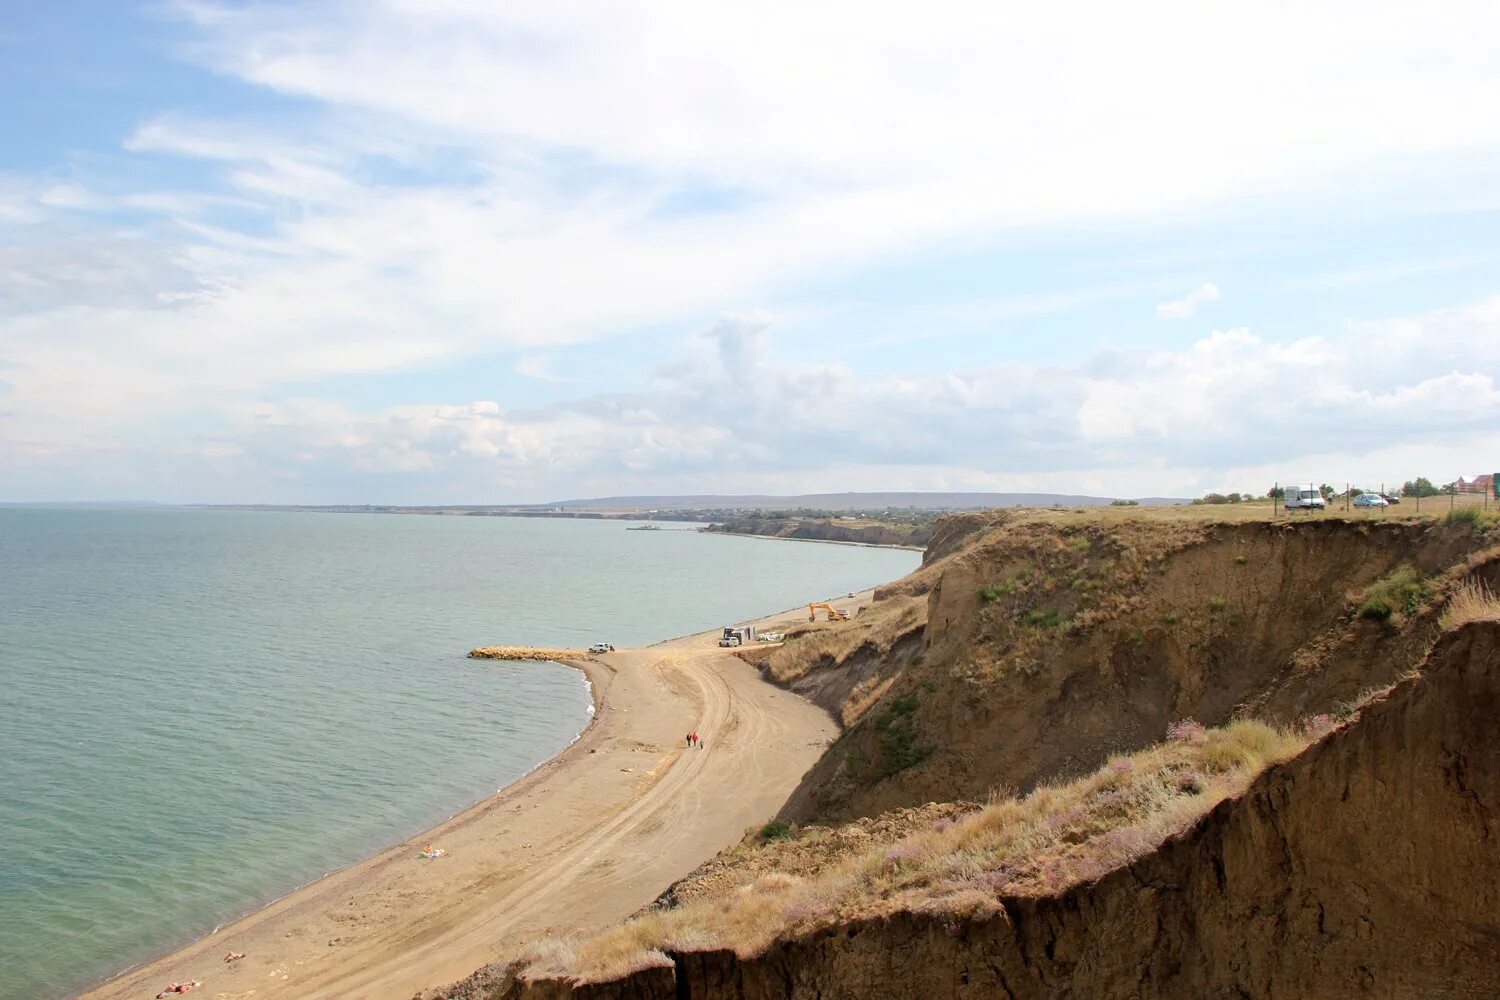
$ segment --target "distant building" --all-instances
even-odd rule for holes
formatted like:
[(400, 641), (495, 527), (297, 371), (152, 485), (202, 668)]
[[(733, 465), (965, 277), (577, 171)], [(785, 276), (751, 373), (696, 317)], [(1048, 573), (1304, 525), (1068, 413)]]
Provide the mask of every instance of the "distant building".
[(1500, 496), (1495, 493), (1495, 485), (1497, 474), (1483, 474), (1468, 480), (1461, 476), (1454, 485), (1458, 493), (1480, 493)]

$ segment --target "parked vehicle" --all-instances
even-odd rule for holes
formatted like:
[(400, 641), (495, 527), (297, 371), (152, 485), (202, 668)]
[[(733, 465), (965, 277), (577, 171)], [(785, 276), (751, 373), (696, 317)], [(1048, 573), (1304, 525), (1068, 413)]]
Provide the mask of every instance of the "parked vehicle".
[(724, 628), (718, 644), (720, 647), (731, 648), (747, 644), (755, 639), (756, 635), (754, 626), (733, 626)]
[(612, 652), (616, 649), (610, 644), (602, 642), (596, 642), (589, 647), (589, 653), (599, 654)]
[(1378, 494), (1368, 493), (1363, 493), (1354, 498), (1353, 502), (1353, 506), (1357, 508), (1383, 508), (1388, 506), (1388, 502), (1385, 498)]
[(1298, 484), (1285, 487), (1285, 506), (1287, 510), (1323, 510), (1326, 506), (1326, 502), (1319, 488), (1313, 484)]
[(1399, 496), (1394, 494), (1383, 494), (1379, 495), (1390, 505), (1398, 505), (1401, 501)]

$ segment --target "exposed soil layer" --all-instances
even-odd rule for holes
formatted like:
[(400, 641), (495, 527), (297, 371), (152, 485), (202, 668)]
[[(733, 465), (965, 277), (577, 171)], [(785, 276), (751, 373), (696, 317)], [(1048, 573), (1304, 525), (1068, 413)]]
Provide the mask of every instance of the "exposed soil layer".
[[(1436, 636), (1444, 592), (1460, 576), (1500, 576), (1493, 539), (1467, 525), (1325, 521), (1220, 524), (1120, 522), (1109, 526), (1046, 522), (1010, 515), (971, 516), (943, 520), (923, 567), (906, 580), (877, 592), (873, 613), (824, 633), (792, 640), (766, 665), (774, 677), (831, 709), (849, 728), (803, 782), (780, 818), (795, 821), (848, 819), (935, 800), (982, 799), (996, 788), (1019, 791), (1091, 771), (1115, 753), (1131, 752), (1161, 739), (1168, 723), (1190, 717), (1213, 726), (1247, 715), (1285, 724), (1307, 715), (1338, 712), (1369, 689), (1387, 685), (1421, 662)], [(1381, 618), (1360, 611), (1371, 590), (1401, 571), (1419, 580), (1411, 606)], [(922, 602), (922, 612), (902, 619), (900, 630), (878, 614), (882, 601)]]
[(774, 943), (758, 956), (719, 951), (670, 953), (667, 965), (637, 971), (617, 981), (584, 985), (555, 981), (519, 983), (499, 974), (471, 996), (519, 998), (824, 998), (828, 997), (1197, 998), (1492, 997), (1500, 993), (1500, 742), (1493, 737), (1500, 712), (1500, 623), (1476, 623), (1440, 638), (1422, 670), (1361, 710), (1358, 718), (1284, 764), (1275, 766), (1151, 856), (1054, 898), (1001, 898), (995, 911), (968, 915), (898, 912), (834, 926)]

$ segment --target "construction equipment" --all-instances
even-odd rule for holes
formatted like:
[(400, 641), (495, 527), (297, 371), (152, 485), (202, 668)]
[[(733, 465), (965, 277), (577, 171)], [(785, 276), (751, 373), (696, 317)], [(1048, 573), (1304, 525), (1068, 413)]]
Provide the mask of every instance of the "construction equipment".
[(747, 644), (756, 638), (754, 626), (737, 626), (735, 627), (725, 627), (718, 643), (719, 647), (736, 647)]
[(818, 609), (826, 612), (826, 620), (830, 622), (849, 620), (849, 615), (847, 611), (835, 608), (831, 605), (826, 603), (809, 603), (809, 622), (816, 621)]

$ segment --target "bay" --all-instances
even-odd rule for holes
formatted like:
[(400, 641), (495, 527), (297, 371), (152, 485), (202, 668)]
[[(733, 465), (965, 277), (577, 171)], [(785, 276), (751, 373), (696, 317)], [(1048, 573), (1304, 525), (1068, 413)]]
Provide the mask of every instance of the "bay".
[(483, 644), (642, 645), (884, 582), (915, 568), (916, 552), (716, 536), (683, 529), (631, 533), (619, 522), (445, 516), (160, 510), (5, 509), (0, 512), (0, 999), (62, 996), (428, 827), (511, 782), (565, 747), (586, 724), (589, 701), (581, 674), (555, 665), (469, 661), (466, 650)]

